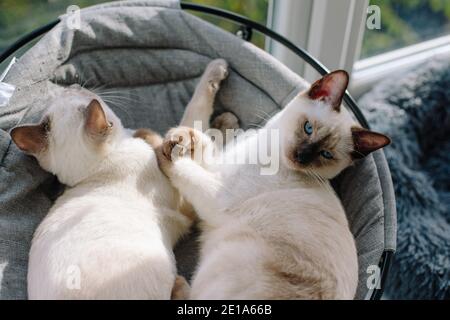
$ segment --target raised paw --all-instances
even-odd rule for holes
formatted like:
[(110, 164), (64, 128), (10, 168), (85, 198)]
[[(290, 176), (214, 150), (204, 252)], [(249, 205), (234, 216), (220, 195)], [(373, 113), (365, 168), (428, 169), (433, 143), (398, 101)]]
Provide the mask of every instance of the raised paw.
[(233, 113), (229, 112), (225, 112), (217, 116), (212, 122), (210, 127), (218, 129), (224, 132), (228, 129), (239, 129), (239, 121), (238, 119)]
[(174, 300), (185, 300), (189, 299), (190, 287), (188, 283), (184, 277), (178, 275), (175, 280), (174, 285), (172, 290), (171, 299)]
[(221, 81), (227, 78), (229, 73), (228, 68), (228, 63), (223, 59), (217, 59), (210, 62), (207, 67), (204, 75), (207, 82), (209, 86), (213, 92), (217, 92), (219, 90)]
[(222, 141), (224, 145), (236, 138), (239, 133), (238, 129), (240, 128), (238, 119), (233, 113), (229, 112), (225, 112), (218, 116), (212, 121), (211, 126), (213, 128), (220, 130), (224, 138)]
[(202, 157), (206, 142), (204, 137), (202, 133), (194, 129), (186, 127), (178, 127), (170, 130), (167, 134), (164, 140), (162, 147), (162, 152), (165, 158), (170, 161), (174, 161), (178, 158), (188, 156), (192, 159), (198, 162), (202, 162)]
[(163, 140), (161, 136), (157, 133), (151, 130), (151, 129), (142, 128), (137, 130), (133, 133), (133, 137), (142, 139), (154, 148), (158, 147), (162, 144)]

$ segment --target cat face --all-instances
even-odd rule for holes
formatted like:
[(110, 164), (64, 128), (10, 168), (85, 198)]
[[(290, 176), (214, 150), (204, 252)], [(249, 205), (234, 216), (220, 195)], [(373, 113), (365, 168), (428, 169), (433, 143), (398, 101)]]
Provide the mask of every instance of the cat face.
[(72, 87), (64, 90), (62, 94), (54, 98), (50, 104), (40, 123), (36, 124), (19, 126), (12, 129), (11, 136), (15, 144), (23, 151), (35, 157), (38, 161), (42, 168), (58, 176), (61, 182), (70, 186), (75, 184), (91, 174), (102, 160), (114, 143), (115, 138), (124, 130), (120, 121), (115, 115), (99, 97), (85, 89)]
[(356, 159), (362, 158), (370, 153), (391, 143), (389, 138), (381, 134), (363, 129), (354, 121), (346, 109), (341, 107), (342, 99), (348, 84), (348, 74), (344, 71), (334, 71), (316, 82), (306, 91), (297, 96), (286, 108), (280, 118), (281, 151), (283, 163), (290, 169), (300, 171), (326, 179), (332, 179)]

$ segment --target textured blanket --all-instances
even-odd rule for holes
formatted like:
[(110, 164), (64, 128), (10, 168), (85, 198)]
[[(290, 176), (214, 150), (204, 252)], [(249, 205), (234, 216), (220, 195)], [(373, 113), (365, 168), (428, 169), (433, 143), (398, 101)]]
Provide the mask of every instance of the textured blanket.
[(395, 188), (398, 217), (398, 244), (397, 251), (387, 284), (386, 292), (389, 298), (418, 299), (450, 299), (450, 61), (436, 59), (418, 67), (407, 73), (385, 81), (361, 98), (360, 103), (365, 112), (372, 127), (391, 136), (393, 141), (392, 146), (385, 151), (390, 167)]

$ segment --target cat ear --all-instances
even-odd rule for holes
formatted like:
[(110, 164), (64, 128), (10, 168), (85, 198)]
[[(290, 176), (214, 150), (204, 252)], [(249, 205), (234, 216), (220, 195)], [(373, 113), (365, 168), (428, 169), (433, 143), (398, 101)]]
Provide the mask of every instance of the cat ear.
[(35, 155), (39, 153), (47, 147), (48, 143), (47, 138), (47, 134), (46, 125), (43, 123), (36, 125), (25, 125), (16, 127), (11, 130), (10, 134), (13, 141), (19, 149), (28, 154)]
[(106, 115), (103, 108), (98, 100), (94, 99), (90, 103), (87, 107), (86, 112), (85, 126), (87, 133), (95, 137), (107, 136), (106, 135), (112, 126), (112, 124), (107, 121)]
[(390, 138), (380, 133), (374, 132), (361, 128), (355, 127), (351, 129), (354, 146), (354, 150), (352, 156), (357, 159), (363, 158), (372, 152), (390, 144), (391, 142)]
[(325, 102), (330, 104), (335, 111), (339, 112), (343, 97), (347, 88), (349, 81), (349, 76), (347, 72), (343, 70), (337, 70), (326, 75), (322, 78), (316, 81), (311, 87), (308, 92), (309, 98), (313, 100), (321, 100)]

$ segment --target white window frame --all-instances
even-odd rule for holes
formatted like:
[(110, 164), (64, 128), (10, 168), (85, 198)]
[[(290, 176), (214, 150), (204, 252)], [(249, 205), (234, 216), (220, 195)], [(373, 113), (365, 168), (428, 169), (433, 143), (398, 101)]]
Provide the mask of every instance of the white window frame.
[[(268, 26), (289, 39), (295, 44), (305, 49), (331, 70), (344, 69), (351, 74), (350, 92), (356, 99), (371, 88), (379, 81), (391, 75), (405, 70), (436, 56), (446, 55), (450, 56), (450, 35), (423, 42), (365, 59), (359, 60), (360, 51), (366, 26), (367, 12), (369, 0), (270, 0), (268, 19)], [(271, 41), (267, 41), (266, 49), (273, 55), (307, 80), (311, 82), (320, 76), (287, 49)]]
[[(321, 0), (270, 0), (268, 19), (268, 26), (289, 39), (295, 44), (305, 49), (331, 70), (344, 69), (351, 74), (355, 60), (359, 55), (366, 18), (366, 14), (369, 0), (341, 0), (337, 1)], [(275, 43), (268, 41), (267, 48), (269, 52), (307, 80), (313, 82), (319, 75), (310, 67), (305, 65), (295, 56), (286, 49)]]
[(368, 91), (374, 85), (379, 81), (392, 75), (412, 68), (434, 57), (450, 57), (450, 35), (447, 35), (427, 41), (421, 42), (417, 44), (394, 50), (358, 61), (355, 63), (353, 71), (353, 85), (351, 89), (352, 94), (357, 97)]

